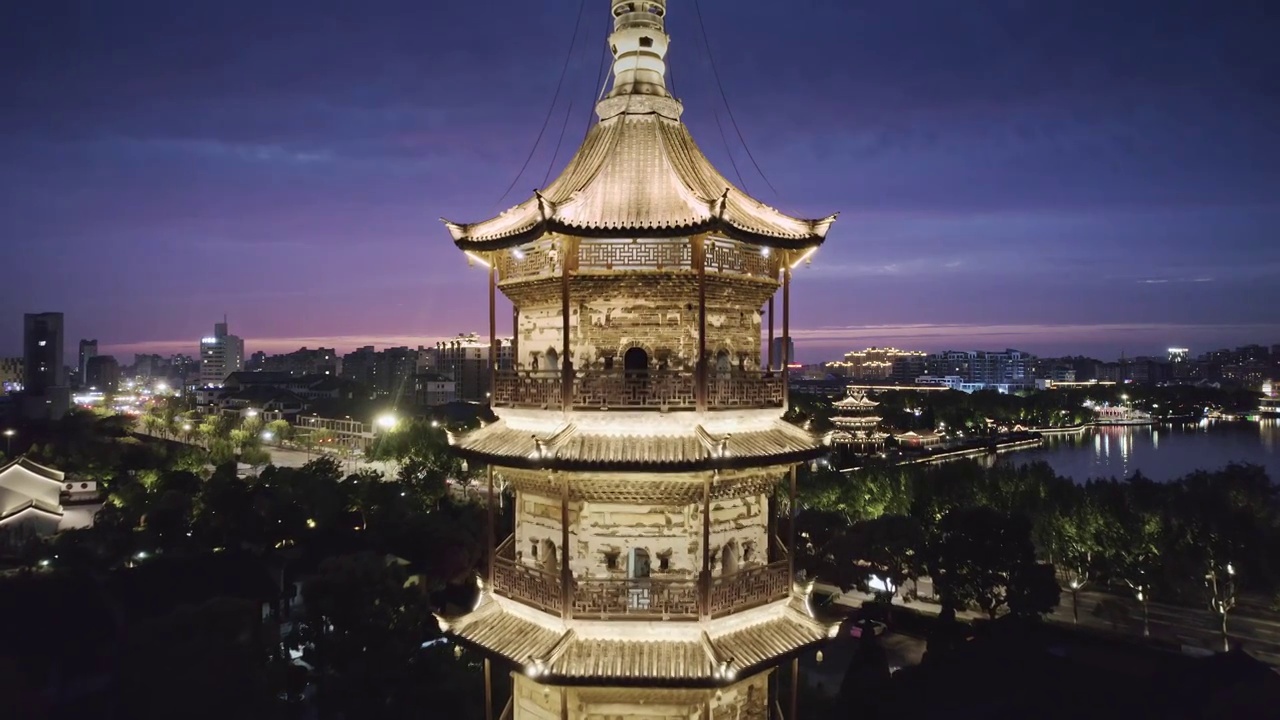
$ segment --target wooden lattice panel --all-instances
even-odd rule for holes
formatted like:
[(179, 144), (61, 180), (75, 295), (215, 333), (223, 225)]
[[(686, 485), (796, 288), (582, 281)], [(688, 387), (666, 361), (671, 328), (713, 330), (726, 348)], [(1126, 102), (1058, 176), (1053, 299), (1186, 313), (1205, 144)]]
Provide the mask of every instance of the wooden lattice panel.
[(726, 240), (708, 240), (706, 247), (706, 266), (709, 271), (738, 274), (766, 278), (776, 278), (777, 273), (773, 260), (758, 248)]
[[(702, 498), (704, 473), (653, 476), (644, 475), (569, 473), (569, 500), (578, 501), (676, 505), (699, 502)], [(711, 500), (772, 493), (774, 489), (784, 478), (788, 470), (787, 466), (774, 466), (757, 470), (717, 475), (711, 485)], [(560, 493), (560, 475), (553, 477), (546, 472), (503, 468), (497, 471), (515, 491), (548, 497), (558, 497)]]
[(534, 374), (529, 372), (519, 373), (508, 371), (496, 372), (492, 401), (495, 407), (543, 408), (559, 409), (562, 405), (562, 381), (560, 376), (547, 373)]
[(669, 240), (636, 240), (619, 241), (586, 241), (579, 244), (578, 268), (582, 270), (658, 270), (688, 268), (692, 266), (691, 245), (687, 239)]
[(790, 578), (788, 574), (788, 564), (784, 561), (745, 570), (730, 575), (713, 578), (710, 599), (710, 610), (713, 616), (721, 615), (735, 610), (744, 609), (787, 597), (790, 590)]
[(621, 617), (672, 618), (697, 618), (699, 613), (699, 598), (698, 585), (695, 580), (673, 580), (649, 578), (645, 579), (588, 579), (575, 581), (573, 600), (574, 617), (616, 618)]
[(559, 613), (562, 606), (560, 580), (555, 576), (538, 569), (527, 566), (507, 558), (500, 557), (495, 560), (494, 571), (494, 587), (496, 591), (505, 596), (552, 613)]

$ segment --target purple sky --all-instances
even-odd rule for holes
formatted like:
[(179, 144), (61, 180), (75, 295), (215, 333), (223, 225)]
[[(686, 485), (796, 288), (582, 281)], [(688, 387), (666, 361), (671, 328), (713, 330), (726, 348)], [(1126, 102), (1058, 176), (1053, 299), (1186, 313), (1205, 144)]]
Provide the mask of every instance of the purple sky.
[[(843, 211), (826, 244), (796, 279), (794, 322), (800, 360), (816, 360), (864, 345), (889, 343), (925, 349), (1014, 347), (1040, 353), (1140, 354), (1184, 344), (1196, 351), (1249, 342), (1280, 343), (1280, 87), (1279, 19), (1268, 0), (1181, 2), (1177, 0), (701, 0), (711, 47), (742, 135), (777, 194), (758, 175), (730, 127), (723, 142), (714, 111), (727, 123), (690, 0), (670, 0), (673, 81), (696, 139), (732, 180), (731, 151), (749, 193), (792, 214), (815, 217)], [(587, 129), (608, 17), (606, 0), (589, 0), (563, 90), (542, 144), (511, 196), (499, 205), (543, 123), (573, 32), (577, 1), (220, 0), (216, 2), (43, 0), (0, 8), (0, 238), (6, 271), (0, 290), (0, 354), (19, 353), (22, 311), (60, 310), (67, 314), (67, 347), (86, 335), (127, 359), (135, 351), (190, 352), (224, 312), (250, 350), (286, 351), (302, 345), (418, 344), (486, 326), (484, 274), (468, 267), (437, 219), (482, 220), (542, 186), (561, 127), (569, 118), (556, 172)]]

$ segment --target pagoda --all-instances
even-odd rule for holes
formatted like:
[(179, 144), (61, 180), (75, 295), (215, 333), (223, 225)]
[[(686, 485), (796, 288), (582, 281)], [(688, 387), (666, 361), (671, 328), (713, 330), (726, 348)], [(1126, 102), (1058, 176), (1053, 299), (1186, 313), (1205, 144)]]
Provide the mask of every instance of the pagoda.
[[(798, 656), (833, 635), (836, 628), (815, 618), (809, 604), (810, 583), (796, 583), (791, 523), (777, 519), (781, 509), (794, 507), (796, 466), (824, 454), (823, 441), (781, 419), (788, 402), (787, 357), (761, 357), (766, 305), (769, 340), (773, 339), (775, 294), (781, 291), (782, 337), (789, 337), (791, 274), (820, 246), (835, 217), (813, 220), (790, 217), (746, 195), (710, 165), (681, 121), (682, 105), (666, 90), (666, 0), (612, 1), (613, 88), (595, 107), (599, 120), (556, 181), (495, 218), (472, 224), (445, 222), (457, 246), (489, 276), (491, 404), (498, 421), (449, 439), (456, 453), (488, 471), (490, 552), (474, 610), (439, 622), (455, 640), (484, 652), (487, 718), (769, 718), (795, 700)], [(496, 291), (512, 300), (513, 370), (496, 370)], [(492, 518), (495, 480), (514, 491), (514, 533), (498, 539)], [(497, 714), (492, 701), (492, 661), (514, 668), (512, 700)], [(791, 691), (777, 687), (781, 663), (792, 662)]]
[(880, 431), (878, 427), (882, 419), (877, 413), (879, 403), (868, 398), (863, 390), (851, 387), (847, 392), (847, 396), (832, 404), (835, 413), (830, 420), (836, 429), (831, 433), (831, 441), (834, 446), (849, 448), (862, 453), (880, 451), (889, 437), (888, 433)]

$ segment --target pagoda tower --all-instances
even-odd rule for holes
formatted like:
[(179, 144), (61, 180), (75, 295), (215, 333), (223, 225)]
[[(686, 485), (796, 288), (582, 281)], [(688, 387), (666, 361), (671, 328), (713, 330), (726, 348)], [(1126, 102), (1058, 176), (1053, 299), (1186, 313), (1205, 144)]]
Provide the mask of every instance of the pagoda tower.
[(864, 390), (859, 388), (849, 387), (845, 398), (833, 403), (834, 414), (831, 420), (836, 429), (830, 434), (830, 443), (839, 448), (850, 448), (859, 453), (876, 452), (882, 450), (889, 435), (878, 429), (882, 419), (877, 413), (879, 403), (868, 398)]
[[(782, 337), (789, 337), (790, 276), (821, 244), (835, 216), (809, 221), (788, 216), (742, 193), (709, 163), (681, 121), (682, 105), (666, 90), (666, 0), (611, 1), (613, 84), (596, 108), (599, 120), (556, 181), (498, 217), (472, 224), (446, 223), (456, 245), (489, 272), (491, 402), (498, 421), (449, 440), (459, 456), (488, 468), (490, 553), (477, 604), (469, 614), (439, 621), (454, 638), (485, 653), (487, 714), (507, 718), (772, 718), (794, 703), (796, 658), (836, 632), (811, 613), (808, 584), (795, 582), (793, 531), (775, 513), (794, 506), (795, 467), (824, 453), (823, 441), (781, 419), (787, 406), (786, 357), (762, 357), (765, 305), (772, 340), (774, 297), (781, 290)], [(495, 297), (499, 289), (513, 303), (513, 371), (497, 371)], [(492, 495), (498, 481), (515, 491), (514, 534), (495, 538)], [(512, 700), (505, 711), (492, 707), (491, 657), (514, 667)], [(777, 688), (777, 667), (793, 662), (790, 692)]]

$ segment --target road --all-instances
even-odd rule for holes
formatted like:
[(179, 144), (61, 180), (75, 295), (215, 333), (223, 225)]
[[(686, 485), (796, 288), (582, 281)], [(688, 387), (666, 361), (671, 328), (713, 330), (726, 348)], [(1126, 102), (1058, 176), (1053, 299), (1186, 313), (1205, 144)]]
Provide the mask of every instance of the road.
[[(1217, 651), (1223, 649), (1219, 617), (1208, 610), (1150, 602), (1148, 606), (1150, 637), (1155, 640), (1178, 645), (1190, 650)], [(1092, 629), (1117, 632), (1133, 637), (1142, 635), (1142, 607), (1136, 600), (1093, 589), (1086, 588), (1076, 594), (1079, 605), (1078, 625)], [(1228, 635), (1233, 647), (1242, 647), (1258, 658), (1274, 665), (1280, 665), (1280, 617), (1271, 618), (1235, 613), (1228, 618)], [(1059, 606), (1047, 617), (1049, 621), (1065, 625), (1076, 624), (1071, 593), (1063, 592)], [(855, 608), (872, 597), (867, 594), (850, 591), (834, 602)], [(1098, 610), (1099, 604), (1108, 600), (1127, 611), (1117, 614), (1114, 621)], [(908, 607), (935, 615), (941, 609), (937, 604), (926, 601), (912, 601)], [(932, 590), (926, 579), (921, 582), (921, 595), (928, 595)], [(979, 613), (965, 612), (960, 617), (971, 619), (982, 617)], [(823, 591), (834, 591), (832, 587), (819, 585)]]

